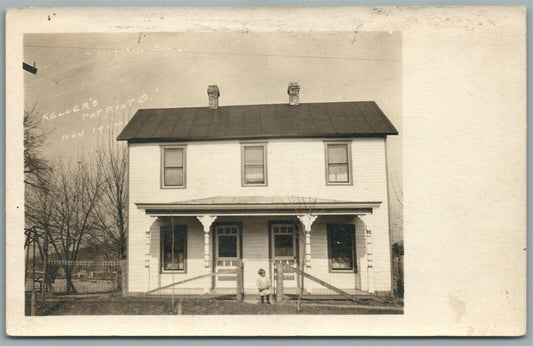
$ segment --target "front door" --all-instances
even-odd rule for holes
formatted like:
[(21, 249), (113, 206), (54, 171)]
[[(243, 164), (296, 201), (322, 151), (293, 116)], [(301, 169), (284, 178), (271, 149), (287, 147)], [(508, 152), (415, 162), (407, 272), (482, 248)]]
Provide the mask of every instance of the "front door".
[[(297, 266), (298, 262), (297, 229), (293, 223), (272, 223), (270, 226), (270, 234), (271, 258), (273, 263), (278, 264), (282, 264), (292, 266)], [(297, 287), (297, 282), (295, 273), (286, 271), (284, 274), (284, 287)]]
[(237, 278), (235, 271), (238, 267), (238, 261), (241, 257), (241, 247), (240, 226), (237, 224), (215, 225), (214, 234), (215, 232), (215, 270), (219, 275), (216, 276), (216, 287), (221, 287), (236, 288)]

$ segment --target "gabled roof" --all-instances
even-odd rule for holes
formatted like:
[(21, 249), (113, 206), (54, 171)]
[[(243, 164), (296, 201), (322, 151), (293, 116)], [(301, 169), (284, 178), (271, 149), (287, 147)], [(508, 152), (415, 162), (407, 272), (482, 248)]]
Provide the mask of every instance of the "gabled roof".
[(388, 135), (398, 135), (397, 131), (375, 102), (371, 101), (358, 102), (304, 103), (297, 106), (282, 104), (227, 106), (211, 109), (207, 107), (155, 109), (139, 109), (116, 139), (134, 142), (190, 141), (211, 140), (246, 139), (332, 137), (382, 137)]

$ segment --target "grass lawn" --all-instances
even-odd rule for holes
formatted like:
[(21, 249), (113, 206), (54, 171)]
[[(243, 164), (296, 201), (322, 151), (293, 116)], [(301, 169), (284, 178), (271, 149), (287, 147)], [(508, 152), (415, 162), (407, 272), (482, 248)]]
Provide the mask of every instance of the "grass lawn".
[[(203, 315), (228, 315), (243, 314), (250, 315), (273, 314), (403, 314), (402, 307), (398, 306), (361, 305), (343, 301), (332, 302), (310, 301), (303, 301), (301, 312), (296, 312), (296, 303), (292, 301), (278, 304), (263, 305), (252, 302), (237, 302), (233, 300), (205, 299), (201, 298), (187, 298), (182, 300), (182, 314)], [(37, 305), (37, 315), (52, 315), (171, 315), (176, 314), (176, 307), (172, 306), (170, 297), (166, 298), (146, 297), (124, 297), (109, 295), (106, 296), (62, 297), (57, 296)], [(27, 304), (25, 313), (29, 314), (29, 304)]]

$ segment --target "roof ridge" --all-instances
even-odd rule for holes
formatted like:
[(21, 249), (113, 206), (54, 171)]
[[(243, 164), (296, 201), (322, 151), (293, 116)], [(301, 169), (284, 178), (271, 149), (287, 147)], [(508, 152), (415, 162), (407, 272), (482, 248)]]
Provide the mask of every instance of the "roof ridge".
[[(232, 107), (237, 107), (260, 106), (273, 106), (280, 105), (289, 106), (292, 108), (296, 109), (298, 106), (292, 106), (287, 103), (261, 103), (257, 104), (236, 104), (219, 106), (215, 109), (210, 110), (216, 112), (217, 110)], [(327, 104), (352, 103), (359, 103), (376, 102), (372, 100), (353, 100), (351, 101), (332, 101), (310, 102), (300, 102), (299, 106), (306, 105)], [(210, 109), (206, 106), (186, 106), (184, 107), (173, 107), (151, 108), (139, 108), (138, 111), (166, 110), (191, 109)]]

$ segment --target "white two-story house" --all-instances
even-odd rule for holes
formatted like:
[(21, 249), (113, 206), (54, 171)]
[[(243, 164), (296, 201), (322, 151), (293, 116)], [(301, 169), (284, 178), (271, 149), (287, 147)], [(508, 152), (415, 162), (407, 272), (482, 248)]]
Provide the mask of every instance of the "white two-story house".
[[(218, 86), (208, 86), (209, 106), (192, 108), (140, 109), (117, 138), (129, 142), (129, 192), (128, 293), (147, 293), (177, 282), (212, 273), (217, 274), (186, 282), (173, 288), (175, 294), (203, 294), (235, 289), (235, 271), (237, 261), (242, 260), (244, 293), (255, 293), (258, 268), (264, 268), (273, 281), (273, 263), (283, 263), (293, 266), (304, 266), (306, 272), (353, 295), (359, 292), (387, 295), (391, 293), (391, 270), (386, 139), (388, 135), (398, 135), (397, 131), (375, 102), (298, 103), (299, 84), (289, 83), (289, 103), (218, 107)], [(284, 290), (299, 290), (300, 281), (294, 273), (285, 273)], [(313, 281), (305, 281), (305, 293), (326, 294), (328, 289)], [(157, 292), (170, 293), (171, 288)]]

